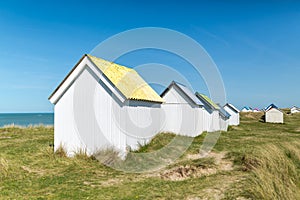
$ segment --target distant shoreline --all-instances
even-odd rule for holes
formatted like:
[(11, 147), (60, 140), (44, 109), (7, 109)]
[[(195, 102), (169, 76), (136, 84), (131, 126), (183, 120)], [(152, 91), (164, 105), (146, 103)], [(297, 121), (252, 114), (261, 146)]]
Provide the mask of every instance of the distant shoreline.
[(43, 126), (53, 126), (54, 124), (54, 113), (0, 113), (0, 127), (24, 127)]
[(25, 126), (12, 124), (6, 124), (8, 125), (0, 126), (0, 129), (13, 128), (27, 129), (28, 128), (40, 128), (38, 127), (45, 128), (54, 128), (54, 125), (38, 124), (40, 125), (34, 124), (36, 125), (29, 125)]
[(54, 112), (0, 112), (0, 115), (5, 114), (54, 114)]

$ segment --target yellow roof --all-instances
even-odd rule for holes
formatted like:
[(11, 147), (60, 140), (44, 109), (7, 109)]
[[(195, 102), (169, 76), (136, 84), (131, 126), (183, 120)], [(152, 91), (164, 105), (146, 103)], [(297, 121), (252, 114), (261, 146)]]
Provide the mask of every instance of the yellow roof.
[(130, 68), (113, 63), (91, 55), (87, 55), (90, 59), (107, 77), (122, 94), (128, 99), (138, 100), (142, 100), (156, 102), (163, 102), (163, 99), (153, 90), (135, 70)]

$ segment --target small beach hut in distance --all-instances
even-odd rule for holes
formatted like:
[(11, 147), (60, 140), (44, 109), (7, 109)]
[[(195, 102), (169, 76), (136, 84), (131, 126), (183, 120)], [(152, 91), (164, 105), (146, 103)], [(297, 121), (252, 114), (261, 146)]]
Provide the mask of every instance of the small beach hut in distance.
[(219, 109), (220, 109), (218, 105), (215, 103), (207, 96), (198, 92), (195, 93), (198, 99), (203, 103), (205, 110), (207, 110), (207, 114), (209, 115), (210, 120), (209, 126), (207, 130), (208, 132), (212, 132), (221, 130), (220, 123), (220, 118)]
[(248, 106), (244, 106), (241, 110), (241, 112), (252, 112), (252, 108)]
[(71, 156), (78, 151), (84, 150), (90, 155), (102, 149), (113, 148), (120, 152), (121, 156), (127, 153), (128, 147), (131, 149), (137, 149), (140, 144), (147, 143), (154, 135), (160, 131), (161, 125), (161, 106), (163, 100), (142, 78), (134, 69), (128, 68), (100, 58), (90, 55), (84, 55), (49, 98), (50, 102), (54, 104), (54, 150), (56, 150), (61, 146), (66, 150), (68, 155)]
[(261, 110), (257, 108), (255, 108), (254, 107), (253, 112), (261, 112)]
[(290, 112), (293, 114), (296, 113), (300, 113), (300, 108), (299, 108), (295, 106), (292, 107)]
[(181, 135), (190, 136), (194, 137), (199, 135), (206, 130), (206, 124), (209, 123), (209, 118), (205, 116), (205, 109), (202, 103), (188, 87), (178, 82), (172, 81), (170, 85), (162, 92), (161, 97), (163, 98), (164, 102), (161, 107), (165, 117), (165, 121), (162, 130), (164, 132), (170, 132)]
[(236, 126), (239, 125), (240, 121), (240, 112), (236, 107), (229, 103), (228, 103), (224, 105), (224, 109), (230, 114), (229, 122), (229, 126), (230, 125)]
[(282, 111), (278, 109), (279, 108), (275, 105), (274, 104), (270, 104), (269, 106), (265, 108), (265, 122), (270, 123), (284, 123), (284, 115)]

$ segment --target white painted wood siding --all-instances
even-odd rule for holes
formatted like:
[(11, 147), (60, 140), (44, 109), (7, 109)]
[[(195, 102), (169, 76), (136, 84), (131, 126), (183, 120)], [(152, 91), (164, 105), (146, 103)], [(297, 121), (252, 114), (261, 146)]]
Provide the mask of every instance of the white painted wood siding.
[(235, 126), (239, 125), (240, 121), (240, 117), (239, 113), (234, 112), (232, 109), (225, 105), (224, 108), (227, 112), (231, 115), (229, 119), (229, 125), (233, 125)]
[(164, 123), (163, 132), (171, 132), (177, 134), (194, 137), (201, 134), (206, 128), (208, 122), (203, 120), (208, 120), (207, 116), (204, 116), (204, 109), (196, 105), (184, 94), (179, 89), (175, 87), (171, 87), (163, 97), (165, 102), (162, 106), (162, 110), (164, 118)]
[(274, 108), (271, 109), (265, 113), (266, 122), (271, 123), (281, 123), (285, 122), (283, 120), (283, 113), (280, 111)]

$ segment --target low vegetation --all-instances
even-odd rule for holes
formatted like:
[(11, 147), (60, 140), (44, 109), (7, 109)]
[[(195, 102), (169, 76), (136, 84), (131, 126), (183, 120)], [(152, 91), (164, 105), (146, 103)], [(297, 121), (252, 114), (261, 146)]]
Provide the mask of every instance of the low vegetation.
[[(285, 115), (285, 124), (267, 124), (260, 121), (262, 113), (247, 113), (241, 115), (241, 125), (236, 127), (230, 127), (228, 132), (222, 132), (218, 141), (211, 153), (206, 157), (200, 156), (199, 149), (206, 135), (215, 133), (205, 133), (195, 138), (187, 150), (173, 163), (155, 172), (141, 173), (127, 173), (115, 170), (106, 166), (111, 164), (115, 159), (122, 163), (117, 157), (117, 153), (112, 149), (100, 152), (90, 157), (86, 156), (86, 151), (78, 151), (73, 158), (68, 158), (62, 146), (57, 152), (53, 153), (53, 127), (30, 127), (24, 128), (11, 126), (0, 129), (0, 199), (300, 199), (300, 114)], [(164, 147), (174, 139), (175, 135), (164, 133), (155, 137), (150, 144), (144, 146), (132, 153), (142, 153), (153, 152)], [(180, 137), (180, 140), (191, 140), (186, 137)], [(171, 147), (173, 153), (176, 149), (176, 145)], [(104, 164), (97, 160), (104, 160)]]

